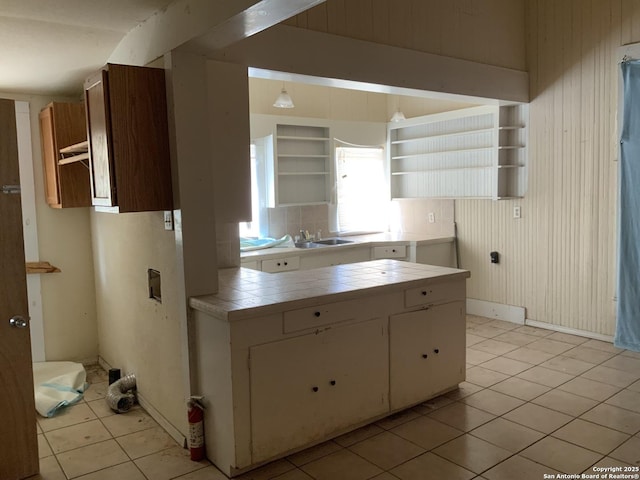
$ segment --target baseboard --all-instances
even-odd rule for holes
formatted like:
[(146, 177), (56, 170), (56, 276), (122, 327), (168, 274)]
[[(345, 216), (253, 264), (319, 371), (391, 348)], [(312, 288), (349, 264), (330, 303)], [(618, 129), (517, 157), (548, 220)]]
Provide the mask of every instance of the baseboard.
[[(187, 441), (186, 437), (163, 416), (143, 395), (138, 392), (137, 396), (139, 404), (176, 442), (184, 448), (187, 448)], [(186, 408), (185, 410), (185, 416), (186, 414)]]
[[(138, 403), (176, 442), (184, 448), (187, 448), (187, 438), (163, 416), (145, 397), (145, 396), (138, 391), (137, 394)], [(98, 362), (105, 371), (109, 371), (111, 367), (102, 357), (98, 357)], [(186, 409), (185, 414), (186, 416)]]
[(112, 368), (110, 364), (109, 364), (100, 356), (98, 356), (98, 364), (107, 372)]
[(538, 321), (525, 318), (525, 308), (480, 300), (467, 298), (466, 303), (467, 313), (484, 317), (497, 319), (510, 322), (544, 329), (598, 340), (613, 343), (613, 336), (600, 334), (582, 330), (550, 324), (545, 322)]
[(467, 298), (466, 303), (466, 309), (468, 314), (501, 320), (523, 325), (525, 324), (525, 309), (521, 307), (474, 299)]
[(611, 343), (613, 343), (613, 336), (600, 334), (582, 330), (566, 327), (556, 325), (529, 319), (525, 319), (525, 325), (564, 333), (594, 339)]

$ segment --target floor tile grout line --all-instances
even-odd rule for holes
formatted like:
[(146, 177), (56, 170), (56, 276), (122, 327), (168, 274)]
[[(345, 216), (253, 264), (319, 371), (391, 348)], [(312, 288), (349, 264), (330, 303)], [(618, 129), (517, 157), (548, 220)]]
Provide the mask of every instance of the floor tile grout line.
[[(565, 354), (575, 348), (579, 347), (589, 340), (585, 340), (582, 344), (573, 344), (573, 347), (557, 354), (537, 364), (528, 364), (532, 366), (523, 371), (515, 374), (510, 374), (491, 369), (492, 368), (482, 367), (505, 376), (505, 379), (487, 386), (476, 384), (468, 380), (469, 384), (476, 386), (479, 390), (459, 398), (454, 399), (447, 397), (454, 403), (460, 403), (466, 406), (476, 408), (491, 415), (493, 418), (481, 424), (474, 427), (473, 429), (463, 432), (459, 435), (450, 439), (446, 442), (429, 450), (425, 449), (416, 444), (415, 445), (425, 450), (424, 452), (412, 457), (412, 459), (424, 454), (432, 451), (440, 446), (456, 439), (463, 435), (468, 434), (475, 438), (479, 438), (474, 435), (473, 432), (488, 423), (498, 418), (502, 418), (510, 412), (528, 403), (562, 413), (562, 414), (567, 415), (567, 413), (543, 405), (539, 405), (533, 402), (541, 396), (553, 391), (558, 391), (578, 396), (596, 402), (593, 406), (578, 415), (570, 414), (571, 420), (555, 429), (549, 433), (543, 432), (539, 432), (544, 435), (539, 440), (520, 450), (509, 457), (497, 463), (488, 469), (492, 468), (509, 459), (538, 442), (550, 437), (576, 446), (577, 447), (590, 451), (597, 455), (603, 455), (602, 453), (594, 451), (588, 448), (563, 439), (558, 437), (553, 436), (556, 432), (575, 420), (579, 419), (591, 424), (610, 429), (626, 436), (626, 439), (620, 444), (615, 447), (605, 455), (603, 458), (608, 456), (620, 446), (635, 436), (640, 435), (640, 432), (636, 432), (635, 434), (621, 431), (606, 425), (602, 425), (596, 422), (580, 418), (592, 410), (603, 404), (609, 405), (612, 407), (621, 409), (631, 413), (640, 413), (617, 405), (604, 403), (613, 397), (624, 391), (639, 393), (627, 388), (638, 380), (635, 380), (624, 387), (620, 387), (619, 385), (611, 385), (605, 382), (598, 380), (590, 379), (586, 377), (583, 377), (583, 375), (604, 363), (623, 355), (627, 350), (616, 352), (610, 357), (595, 364), (590, 368), (580, 373), (571, 373), (541, 365), (556, 358), (561, 357), (575, 360), (587, 363), (592, 363), (581, 359), (568, 356)], [(504, 381), (514, 378), (520, 378), (517, 376), (537, 366), (568, 375), (572, 378), (568, 380), (552, 387), (534, 381), (526, 380), (549, 389), (548, 391), (535, 396), (527, 400), (513, 396), (507, 393), (500, 392), (493, 389), (496, 385)], [(467, 404), (464, 400), (469, 397), (485, 390), (489, 390), (492, 392), (508, 396), (523, 403), (517, 407), (515, 407), (504, 412), (499, 415), (494, 414), (476, 406)], [(584, 378), (591, 381), (617, 388), (619, 390), (603, 399), (596, 399), (589, 397), (585, 397), (582, 395), (570, 391), (562, 390), (560, 387), (578, 378)], [(417, 415), (422, 417), (426, 416), (430, 418), (431, 421), (436, 421), (440, 423), (444, 423), (430, 416), (433, 413), (443, 408), (447, 407), (447, 405), (452, 405), (449, 403), (424, 413), (413, 408), (411, 410)], [(468, 368), (472, 368), (474, 366), (479, 366), (492, 360), (501, 358), (504, 359), (514, 360), (519, 361), (516, 359), (511, 359), (505, 356), (514, 350), (509, 351), (499, 355), (491, 353), (493, 358), (480, 363), (476, 365), (469, 365)], [(413, 444), (413, 442), (391, 431), (394, 428), (403, 424), (411, 422), (414, 419), (408, 419), (388, 429), (384, 428), (384, 431), (389, 432), (398, 437)], [(130, 432), (116, 437), (107, 429), (109, 434), (124, 451), (117, 439), (124, 436), (140, 432), (154, 428), (153, 425), (149, 427), (135, 432)], [(106, 425), (102, 422), (103, 418), (96, 415), (96, 418), (87, 420), (63, 427), (59, 427), (62, 428), (78, 425), (98, 419), (106, 429)], [(507, 341), (499, 340), (495, 340), (516, 347), (513, 349), (515, 350), (526, 346), (512, 344)], [(621, 369), (616, 366), (606, 367), (624, 373), (633, 373), (626, 370)], [(360, 456), (350, 448), (354, 445), (347, 447), (337, 444), (343, 450), (348, 450), (358, 456)], [(46, 434), (59, 429), (53, 429), (47, 432), (42, 431), (43, 436), (49, 445), (49, 443)], [(518, 329), (519, 327), (512, 328), (514, 329), (507, 330), (503, 333), (497, 334), (499, 336), (505, 333)], [(370, 437), (362, 440), (358, 443), (365, 441), (369, 438), (372, 438), (384, 432), (380, 432)], [(135, 461), (125, 452), (128, 458), (130, 458), (129, 462), (135, 465)], [(162, 449), (157, 452), (151, 453), (138, 458), (143, 458), (166, 449)], [(378, 467), (387, 472), (390, 472), (390, 470), (398, 466), (394, 466), (389, 469), (383, 469), (382, 467)], [(549, 338), (554, 333), (551, 333), (545, 337), (540, 337), (539, 339)], [(300, 467), (293, 465), (293, 469), (302, 471)], [(479, 439), (493, 445), (495, 444), (481, 438)], [(206, 468), (206, 466), (200, 467), (195, 471)], [(313, 460), (318, 460), (327, 455), (324, 455)], [(476, 351), (490, 354), (482, 350), (476, 350)], [(473, 472), (476, 476), (482, 475), (484, 472), (477, 474)], [(486, 337), (482, 337), (484, 342), (488, 339)], [(57, 454), (54, 454), (59, 465)], [(423, 402), (417, 405), (418, 406), (422, 405), (427, 402)], [(466, 348), (472, 349), (473, 345)], [(83, 403), (88, 404), (83, 398)], [(545, 352), (541, 350), (542, 353), (551, 353), (549, 352)], [(363, 460), (373, 464), (366, 459)], [(563, 340), (554, 340), (558, 342)], [(525, 425), (523, 427), (531, 428)], [(501, 327), (495, 326), (496, 329)], [(90, 410), (95, 414), (93, 409)], [(614, 352), (606, 352), (610, 354)], [(569, 341), (564, 343), (570, 343)], [(603, 350), (601, 351), (605, 352), (607, 351)], [(523, 363), (529, 363), (528, 361)], [(99, 400), (98, 398), (93, 400)], [(65, 453), (66, 451), (59, 453)], [(451, 461), (448, 458), (447, 461)], [(128, 463), (127, 461), (122, 463)], [(462, 466), (461, 466), (463, 468), (467, 468)], [(174, 478), (179, 478), (179, 476)], [(71, 449), (70, 451), (75, 449)], [(410, 459), (406, 461), (412, 460)]]
[(129, 463), (129, 461), (123, 461), (125, 462), (116, 463), (116, 464), (101, 468), (97, 470), (91, 471), (78, 476), (71, 477), (67, 477), (67, 480), (82, 480), (82, 478), (88, 476), (88, 475), (92, 475), (105, 470), (122, 465)]

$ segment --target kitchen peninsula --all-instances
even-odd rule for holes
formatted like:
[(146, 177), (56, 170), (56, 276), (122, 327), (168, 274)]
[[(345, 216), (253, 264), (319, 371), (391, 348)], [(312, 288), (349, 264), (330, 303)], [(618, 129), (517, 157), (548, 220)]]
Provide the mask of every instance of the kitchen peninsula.
[(344, 433), (453, 389), (465, 378), (465, 281), (470, 272), (450, 268), (385, 259), (274, 274), (243, 268), (224, 269), (219, 272), (220, 288), (218, 294), (191, 298), (193, 390), (205, 396), (205, 427), (208, 458), (229, 477)]

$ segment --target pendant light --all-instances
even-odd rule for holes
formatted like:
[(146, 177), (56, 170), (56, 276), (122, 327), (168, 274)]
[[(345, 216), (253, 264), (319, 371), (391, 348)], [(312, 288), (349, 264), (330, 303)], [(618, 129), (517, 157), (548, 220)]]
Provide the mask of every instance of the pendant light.
[(279, 108), (294, 108), (294, 103), (290, 96), (287, 92), (283, 84), (281, 92), (275, 101), (273, 106)]
[(392, 116), (390, 120), (392, 122), (398, 122), (402, 121), (406, 119), (403, 113), (400, 109), (400, 103), (399, 96), (396, 95), (396, 111)]
[(390, 120), (392, 122), (397, 122), (401, 121), (406, 120), (406, 119), (403, 113), (398, 109), (393, 115)]

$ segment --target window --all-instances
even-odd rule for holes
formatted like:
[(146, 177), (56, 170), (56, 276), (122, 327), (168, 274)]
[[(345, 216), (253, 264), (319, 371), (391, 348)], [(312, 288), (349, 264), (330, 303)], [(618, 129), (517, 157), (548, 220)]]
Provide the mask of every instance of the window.
[(256, 153), (256, 145), (251, 143), (250, 150), (251, 182), (251, 194), (252, 216), (252, 222), (241, 222), (239, 226), (240, 237), (260, 237), (260, 200), (258, 182), (258, 163)]
[(383, 147), (357, 147), (353, 146), (345, 147), (341, 146), (336, 148), (337, 217), (339, 232), (363, 232), (384, 231), (388, 230), (388, 189), (385, 180)]

